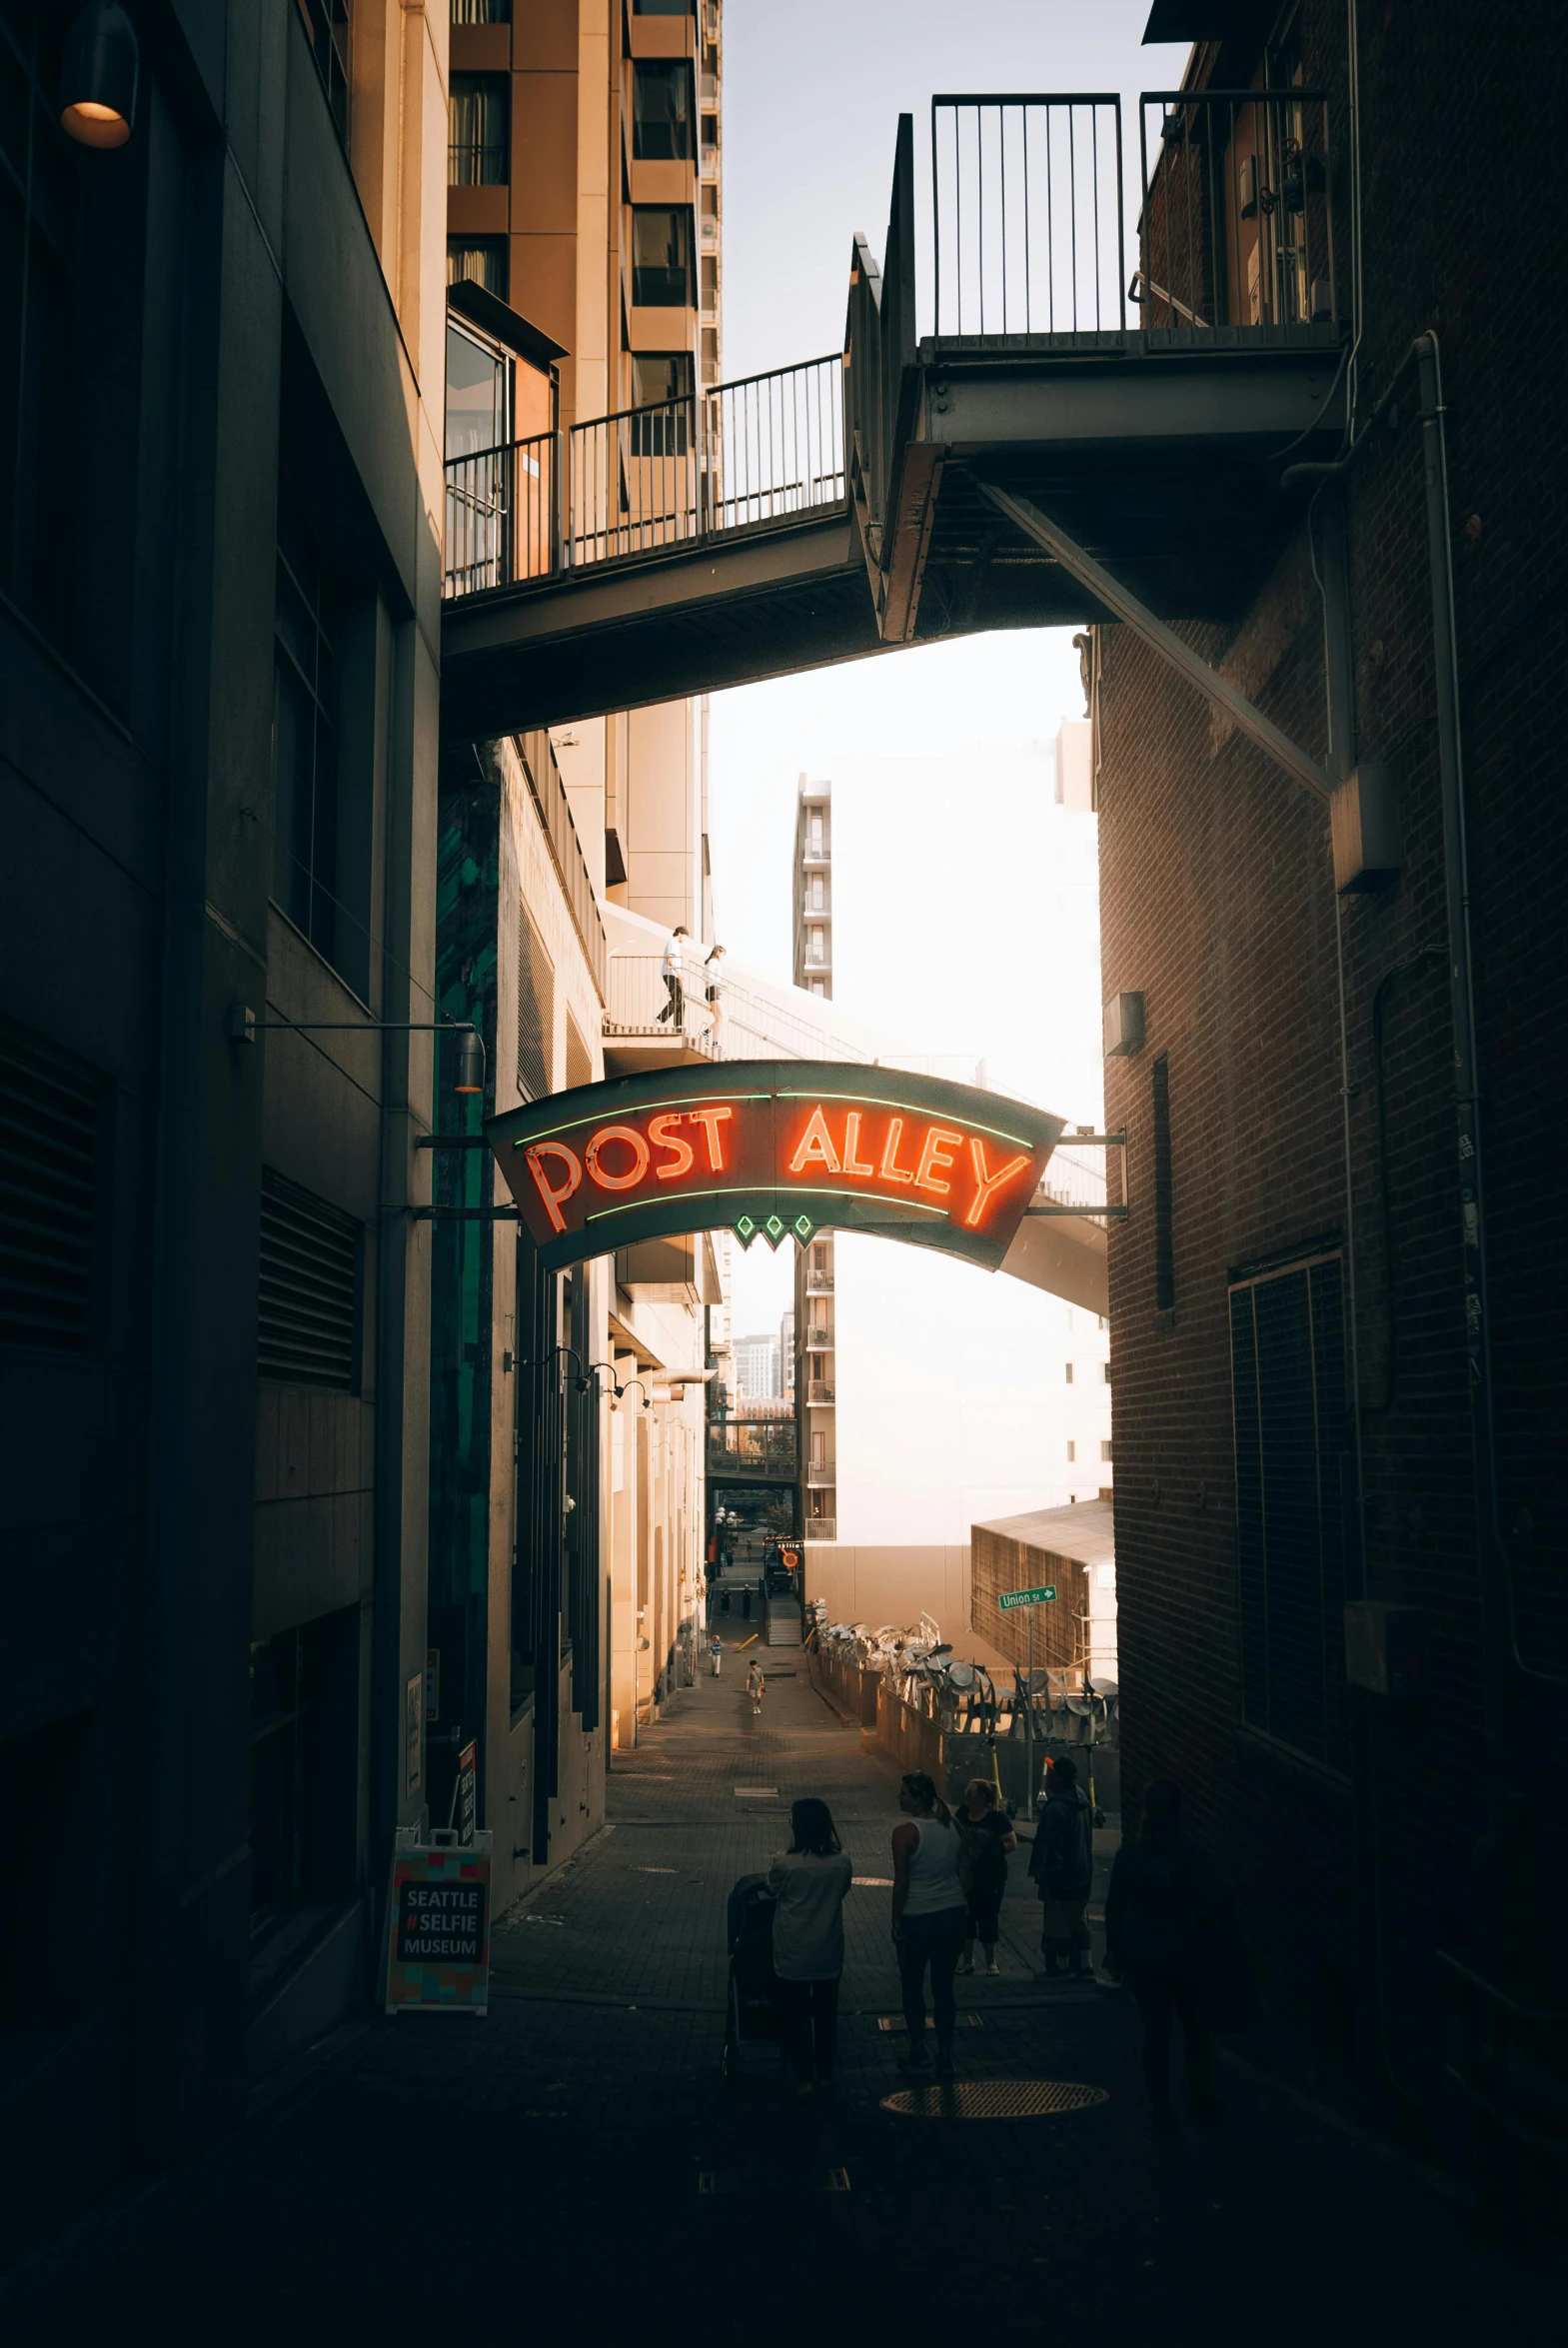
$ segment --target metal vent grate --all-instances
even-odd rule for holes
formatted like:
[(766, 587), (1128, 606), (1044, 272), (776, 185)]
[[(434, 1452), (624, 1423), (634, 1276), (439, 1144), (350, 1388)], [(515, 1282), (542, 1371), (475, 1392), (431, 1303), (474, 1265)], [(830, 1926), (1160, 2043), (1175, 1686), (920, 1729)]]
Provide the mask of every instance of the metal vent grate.
[(85, 1350), (91, 1335), (95, 1209), (99, 1173), (104, 1085), (99, 1075), (13, 1028), (0, 1029), (0, 1342), (67, 1351)]
[(352, 1391), (356, 1382), (357, 1279), (359, 1224), (340, 1210), (268, 1169), (263, 1169), (262, 1189), (258, 1360), (261, 1376)]
[(896, 2092), (881, 2099), (881, 2108), (898, 2115), (944, 2119), (1009, 2119), (1052, 2116), (1105, 2104), (1109, 2099), (1107, 2090), (1085, 2083), (1017, 2079), (927, 2083)]

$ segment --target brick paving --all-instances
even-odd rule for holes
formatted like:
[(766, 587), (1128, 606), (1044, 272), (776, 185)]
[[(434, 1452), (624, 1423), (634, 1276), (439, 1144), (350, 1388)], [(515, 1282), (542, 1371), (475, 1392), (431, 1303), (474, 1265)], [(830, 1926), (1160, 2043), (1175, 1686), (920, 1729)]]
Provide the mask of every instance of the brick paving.
[[(866, 2341), (971, 2328), (1131, 2340), (1455, 2339), (1537, 2322), (1546, 2271), (1466, 2252), (1463, 2202), (1230, 2064), (1218, 2072), (1229, 2118), (1153, 2146), (1137, 2091), (1135, 2032), (1119, 1992), (1046, 1982), (1020, 1851), (1003, 1913), (1003, 1977), (960, 1981), (959, 2075), (970, 2079), (1066, 2079), (1106, 2088), (1107, 2103), (1056, 2120), (937, 2122), (888, 2115), (902, 2037), (877, 2025), (898, 2010), (885, 1887), (856, 1887), (848, 1903), (839, 2094), (802, 2111), (764, 2050), (732, 2088), (720, 2081), (728, 1890), (786, 1840), (787, 1800), (804, 1791), (827, 1799), (858, 1875), (889, 1876), (895, 1776), (810, 1686), (804, 1658), (788, 1657), (754, 1721), (736, 1675), (704, 1680), (614, 1768), (608, 1828), (496, 1927), (491, 2017), (416, 2016), (372, 2023), (198, 2174), (171, 2181), (37, 2270), (7, 2336), (56, 2343), (132, 2336), (151, 2319), (196, 2341), (543, 2338), (547, 2322), (571, 2338), (741, 2331), (752, 2340), (796, 2339), (817, 2329)], [(737, 1796), (743, 1786), (777, 1787), (776, 1804)], [(820, 2190), (840, 2170), (849, 2191)]]

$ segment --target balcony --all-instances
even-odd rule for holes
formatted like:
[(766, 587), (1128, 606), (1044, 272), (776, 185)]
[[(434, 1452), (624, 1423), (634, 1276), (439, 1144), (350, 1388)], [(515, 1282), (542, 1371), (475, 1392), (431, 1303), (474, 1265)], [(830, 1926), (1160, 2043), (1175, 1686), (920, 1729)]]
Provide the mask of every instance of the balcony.
[(831, 1541), (836, 1540), (836, 1525), (834, 1517), (816, 1517), (808, 1516), (803, 1535), (804, 1540)]
[(832, 1405), (835, 1399), (833, 1383), (830, 1379), (812, 1378), (807, 1380), (807, 1402), (813, 1405)]
[(834, 1273), (830, 1270), (820, 1270), (808, 1269), (805, 1278), (805, 1291), (808, 1296), (823, 1295), (832, 1295), (834, 1288)]
[(831, 1329), (817, 1327), (809, 1330), (805, 1340), (806, 1349), (810, 1352), (829, 1352), (833, 1346), (833, 1335)]
[(808, 1465), (805, 1480), (808, 1489), (819, 1490), (832, 1489), (835, 1485), (835, 1462), (813, 1462)]

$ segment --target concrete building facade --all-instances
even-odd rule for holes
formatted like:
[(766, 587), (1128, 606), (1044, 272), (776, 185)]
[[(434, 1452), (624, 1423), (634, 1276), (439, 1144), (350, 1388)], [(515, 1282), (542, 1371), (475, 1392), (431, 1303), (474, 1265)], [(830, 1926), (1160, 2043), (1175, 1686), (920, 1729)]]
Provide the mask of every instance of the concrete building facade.
[[(423, 1813), (429, 1226), (415, 1218), (428, 1164), (416, 1147), (456, 1069), (456, 1043), (437, 1039), (429, 868), (435, 828), (442, 523), (446, 15), (369, 0), (344, 9), (139, 9), (140, 83), (126, 142), (94, 151), (61, 134), (59, 79), (69, 11), (0, 11), (7, 222), (0, 333), (23, 397), (0, 404), (6, 498), (0, 510), (0, 799), (13, 876), (0, 961), (8, 1197), (0, 1297), (7, 1616), (19, 1658), (0, 1703), (0, 1770), (7, 1823), (1, 2095), (9, 2141), (28, 2148), (2, 2219), (12, 2251), (134, 2163), (168, 2164), (237, 2123), (248, 2090), (370, 1994), (379, 1889), (395, 1830)], [(43, 1937), (27, 1920), (49, 1910), (70, 1924)]]

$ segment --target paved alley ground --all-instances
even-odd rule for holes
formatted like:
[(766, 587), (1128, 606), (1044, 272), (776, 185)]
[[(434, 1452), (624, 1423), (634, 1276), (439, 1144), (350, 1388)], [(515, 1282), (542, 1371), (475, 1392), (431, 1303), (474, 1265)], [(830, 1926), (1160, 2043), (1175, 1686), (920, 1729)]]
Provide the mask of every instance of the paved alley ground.
[(1003, 1978), (960, 1981), (959, 2078), (1078, 2082), (1106, 2089), (1108, 2101), (1055, 2119), (973, 2121), (897, 2116), (881, 2100), (901, 2088), (885, 1884), (858, 1884), (850, 1899), (838, 2094), (800, 2110), (766, 2053), (734, 2088), (721, 2082), (727, 1892), (787, 1840), (787, 1801), (805, 1791), (827, 1799), (859, 1877), (889, 1878), (895, 1778), (810, 1685), (803, 1655), (772, 1654), (765, 1717), (752, 1720), (733, 1657), (615, 1765), (609, 1828), (498, 1927), (490, 2018), (415, 2016), (355, 2028), (199, 2175), (166, 2181), (32, 2271), (25, 2302), (0, 2303), (0, 2335), (21, 2340), (258, 2342), (393, 2341), (462, 2348), (494, 2340), (960, 2341), (1017, 2336), (1093, 2342), (1463, 2341), (1537, 2335), (1553, 2292), (1547, 2268), (1468, 2253), (1465, 2201), (1228, 2063), (1215, 2074), (1228, 2117), (1153, 2146), (1138, 2090), (1135, 2028), (1119, 1991), (1047, 1983), (1038, 1968), (1036, 1906), (1017, 1854), (1004, 1917)]

